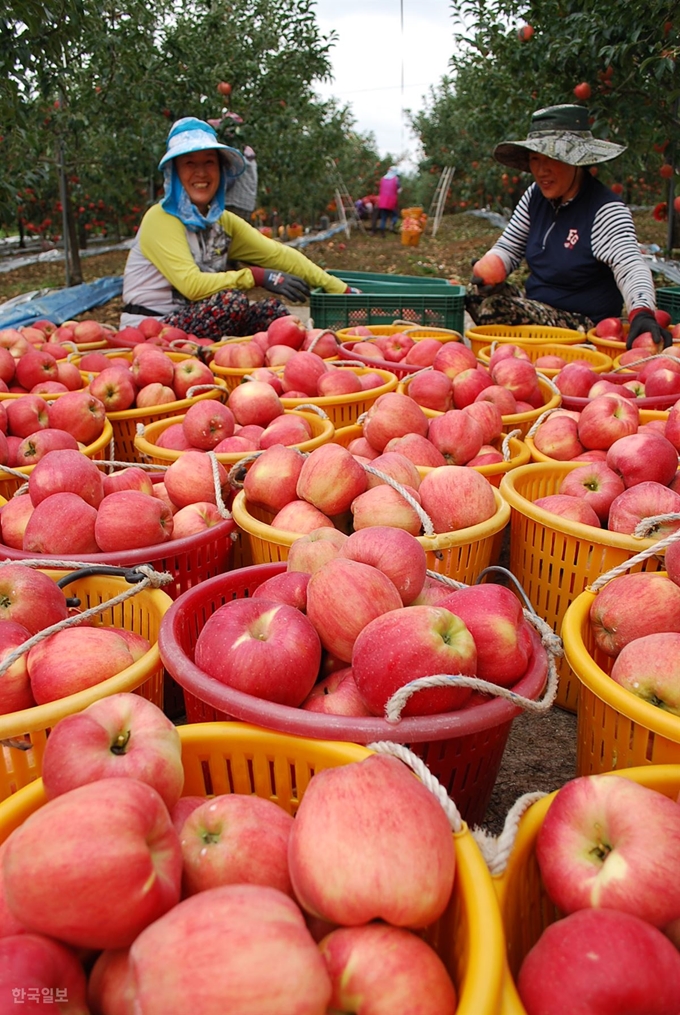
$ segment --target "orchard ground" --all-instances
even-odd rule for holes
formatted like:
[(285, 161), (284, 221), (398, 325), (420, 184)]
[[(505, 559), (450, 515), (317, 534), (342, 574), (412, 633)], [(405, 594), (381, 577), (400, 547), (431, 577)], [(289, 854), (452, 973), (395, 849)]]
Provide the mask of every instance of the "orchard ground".
[[(499, 229), (482, 217), (461, 213), (444, 217), (435, 238), (428, 227), (417, 247), (402, 245), (400, 235), (387, 232), (385, 238), (353, 229), (348, 239), (342, 232), (329, 241), (309, 244), (304, 253), (325, 269), (444, 277), (465, 285), (470, 275), (471, 261), (482, 255), (499, 235)], [(576, 745), (576, 716), (554, 707), (546, 716), (521, 715), (514, 721), (484, 824), (490, 832), (499, 833), (509, 809), (518, 797), (526, 792), (554, 790), (575, 775)], [(63, 263), (55, 262), (29, 266), (0, 275), (0, 302), (22, 293), (46, 287), (61, 288), (64, 283)], [(92, 281), (100, 277), (122, 274), (128, 251), (117, 251), (82, 259), (84, 281)], [(641, 243), (665, 246), (667, 224), (654, 221), (650, 210), (634, 212), (638, 237)], [(118, 326), (122, 300), (116, 299), (79, 316)], [(269, 296), (264, 290), (252, 290), (253, 299)], [(299, 316), (308, 317), (308, 311), (303, 307)], [(657, 284), (667, 284), (657, 278)]]

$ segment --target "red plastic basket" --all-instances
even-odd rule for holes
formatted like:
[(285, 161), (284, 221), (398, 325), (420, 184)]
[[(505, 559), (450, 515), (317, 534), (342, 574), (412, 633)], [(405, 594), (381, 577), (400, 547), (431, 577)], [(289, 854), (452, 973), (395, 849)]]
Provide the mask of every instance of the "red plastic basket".
[[(481, 822), (494, 786), (512, 723), (521, 710), (504, 699), (496, 698), (446, 714), (405, 718), (393, 725), (378, 717), (349, 717), (321, 714), (269, 702), (225, 686), (199, 669), (193, 662), (195, 643), (205, 623), (215, 610), (231, 599), (248, 597), (264, 580), (285, 571), (285, 563), (255, 565), (217, 576), (193, 588), (176, 600), (164, 618), (159, 636), (161, 658), (169, 673), (184, 689), (187, 721), (191, 723), (235, 719), (280, 732), (325, 740), (346, 741), (366, 745), (375, 741), (386, 740), (402, 743), (419, 755), (455, 801), (464, 819), (471, 825)], [(527, 697), (538, 698), (546, 684), (548, 659), (539, 637), (535, 635), (532, 662), (527, 672), (512, 690)]]
[[(640, 409), (667, 410), (679, 400), (680, 396), (676, 393), (644, 397), (638, 397), (630, 400)], [(562, 408), (574, 411), (581, 411), (593, 398), (562, 395)], [(621, 386), (626, 381), (635, 380), (636, 374), (632, 372), (620, 372), (600, 373), (597, 380), (606, 380)]]

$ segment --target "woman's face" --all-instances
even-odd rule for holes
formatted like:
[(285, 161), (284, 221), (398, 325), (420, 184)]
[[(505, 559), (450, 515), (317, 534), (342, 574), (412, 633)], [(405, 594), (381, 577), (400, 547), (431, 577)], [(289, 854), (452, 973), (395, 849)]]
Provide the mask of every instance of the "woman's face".
[(213, 198), (217, 192), (220, 181), (220, 163), (217, 151), (212, 149), (208, 149), (176, 156), (175, 163), (179, 179), (191, 201), (201, 213), (205, 215)]
[(568, 199), (574, 196), (578, 190), (580, 175), (578, 167), (572, 166), (538, 153), (531, 153), (529, 157), (529, 167), (544, 197), (549, 200)]

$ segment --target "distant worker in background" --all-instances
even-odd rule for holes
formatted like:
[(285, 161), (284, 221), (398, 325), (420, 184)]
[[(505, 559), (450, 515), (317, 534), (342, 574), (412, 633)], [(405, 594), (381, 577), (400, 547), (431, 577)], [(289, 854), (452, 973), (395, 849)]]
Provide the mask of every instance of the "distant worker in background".
[(379, 220), (379, 229), (384, 239), (388, 217), (391, 222), (391, 228), (393, 232), (397, 232), (398, 214), (398, 200), (401, 189), (400, 181), (396, 166), (391, 166), (380, 181), (378, 198)]

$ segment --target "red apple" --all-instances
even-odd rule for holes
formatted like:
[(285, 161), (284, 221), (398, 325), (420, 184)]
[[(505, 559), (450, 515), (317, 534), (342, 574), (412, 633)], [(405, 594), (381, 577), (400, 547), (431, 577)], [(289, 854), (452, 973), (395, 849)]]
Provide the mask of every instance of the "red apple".
[(85, 445), (90, 445), (100, 437), (104, 429), (106, 418), (106, 409), (102, 402), (90, 393), (83, 390), (68, 392), (50, 404), (49, 409), (49, 426), (65, 430), (72, 434), (79, 442)]
[(484, 389), (477, 395), (475, 401), (489, 401), (496, 405), (503, 416), (508, 415), (513, 415), (519, 411), (515, 397), (510, 390), (500, 385), (492, 385)]
[[(610, 508), (608, 527), (610, 531), (632, 534), (642, 519), (662, 515), (680, 513), (680, 494), (654, 481), (645, 481), (625, 490), (613, 502)], [(680, 528), (680, 521), (658, 522), (645, 538), (661, 539)]]
[(641, 572), (630, 574), (623, 574), (608, 582), (598, 593), (592, 604), (589, 615), (592, 633), (596, 646), (609, 655), (615, 657), (627, 643), (653, 633), (668, 632), (680, 632), (680, 588), (669, 578), (654, 572)]
[(243, 484), (243, 488), (249, 502), (261, 504), (274, 513), (280, 510), (284, 505), (297, 498), (296, 487), (304, 461), (302, 454), (293, 448), (286, 448), (281, 445), (274, 445), (262, 453), (251, 465), (246, 474)]
[(224, 404), (214, 400), (203, 400), (195, 403), (188, 408), (182, 423), (184, 433), (192, 446), (204, 450), (212, 450), (220, 441), (233, 435), (235, 422), (234, 416), (230, 409)]
[(411, 433), (416, 433), (426, 437), (429, 423), (427, 416), (411, 397), (394, 392), (389, 392), (378, 397), (367, 411), (363, 427), (363, 435), (375, 449), (382, 452), (391, 439)]
[(14, 497), (0, 509), (0, 525), (1, 541), (4, 545), (17, 549), (22, 549), (24, 532), (29, 519), (34, 509), (32, 502), (29, 496), (22, 495)]
[(164, 542), (173, 537), (173, 517), (169, 509), (157, 498), (137, 490), (121, 490), (108, 495), (102, 500), (97, 513), (94, 532), (97, 543), (103, 552), (108, 553), (144, 547), (150, 547)]
[(103, 476), (93, 461), (78, 451), (70, 449), (49, 451), (33, 468), (28, 481), (28, 490), (32, 503), (36, 506), (43, 500), (56, 493), (74, 493), (96, 509), (104, 497)]
[(655, 481), (665, 486), (671, 482), (678, 469), (678, 453), (673, 444), (662, 435), (651, 433), (634, 433), (619, 439), (610, 446), (607, 452), (607, 465), (622, 478), (625, 487), (630, 487), (644, 481)]
[(200, 631), (195, 650), (195, 664), (216, 680), (249, 694), (294, 707), (299, 706), (310, 691), (316, 679), (321, 657), (321, 646), (318, 635), (310, 619), (295, 608), (258, 598), (232, 600), (214, 612)]
[(22, 439), (42, 429), (52, 426), (49, 416), (49, 408), (47, 402), (38, 395), (27, 394), (19, 398), (10, 400), (6, 405), (7, 432)]
[(67, 618), (69, 614), (64, 593), (48, 575), (19, 563), (4, 563), (0, 568), (0, 620), (11, 620), (27, 629), (32, 634)]
[(580, 414), (578, 425), (578, 437), (585, 449), (607, 449), (619, 438), (636, 432), (639, 424), (639, 410), (631, 402), (611, 395), (604, 395), (595, 398), (584, 407)]
[[(33, 646), (28, 652), (27, 665), (33, 694), (38, 704), (55, 700), (96, 685), (131, 666), (150, 649), (149, 641), (138, 636), (131, 640), (128, 632), (123, 633), (112, 628), (84, 626), (76, 626), (61, 630)], [(78, 667), (73, 666), (73, 658), (78, 658)]]
[(194, 356), (185, 360), (173, 363), (173, 378), (170, 385), (173, 389), (177, 400), (182, 400), (187, 397), (189, 390), (199, 385), (214, 385), (215, 377), (209, 367)]
[(600, 528), (601, 522), (593, 507), (582, 497), (563, 494), (553, 494), (538, 498), (533, 502), (535, 506), (566, 519), (580, 524), (589, 525)]
[(295, 540), (290, 546), (287, 561), (287, 571), (292, 572), (304, 572), (310, 575), (330, 560), (337, 557), (349, 537), (344, 533), (337, 529), (324, 526), (314, 530)]
[(119, 469), (103, 476), (103, 488), (105, 496), (123, 490), (136, 490), (151, 495), (153, 491), (153, 484), (149, 474), (139, 467), (132, 466)]
[(334, 527), (332, 520), (320, 510), (304, 500), (296, 499), (284, 505), (276, 514), (272, 520), (271, 524), (273, 528), (297, 534), (299, 537), (323, 526)]
[(346, 448), (336, 444), (328, 444), (315, 448), (304, 461), (297, 483), (297, 495), (327, 515), (336, 515), (348, 510), (353, 500), (367, 489), (367, 474)]
[(17, 467), (37, 464), (49, 451), (68, 449), (78, 451), (80, 446), (73, 436), (65, 431), (53, 429), (49, 427), (38, 431), (21, 440), (16, 453)]
[[(216, 482), (210, 457), (201, 451), (188, 450), (168, 466), (164, 480), (168, 494), (173, 502), (178, 508), (200, 501), (217, 502)], [(224, 466), (217, 462), (217, 482), (222, 492), (228, 485), (228, 477)]]
[(602, 524), (606, 524), (612, 502), (624, 490), (624, 484), (618, 473), (612, 470), (606, 462), (600, 461), (593, 461), (580, 468), (572, 470), (564, 476), (559, 488), (559, 494), (580, 497), (592, 507)]
[[(31, 689), (27, 666), (26, 654), (24, 653), (3, 673), (0, 682), (0, 715), (34, 707), (36, 703)], [(0, 661), (4, 661), (8, 655), (29, 640), (31, 633), (27, 628), (11, 620), (1, 620), (0, 625)], [(0, 923), (0, 937), (2, 927)]]
[(611, 317), (600, 320), (595, 327), (595, 334), (599, 337), (623, 341), (624, 339), (624, 330), (622, 322), (620, 318)]
[(300, 349), (306, 336), (306, 329), (304, 324), (298, 316), (293, 314), (289, 314), (272, 321), (266, 330), (268, 346), (279, 344), (288, 345), (295, 349)]
[(598, 374), (591, 367), (573, 362), (564, 366), (554, 378), (554, 382), (563, 396), (586, 398), (593, 386), (598, 380)]
[(447, 465), (434, 469), (423, 477), (419, 489), (422, 507), (433, 523), (435, 532), (440, 533), (454, 531), (484, 522), (492, 517), (497, 511), (493, 488), (486, 477), (472, 469), (462, 466)]
[(284, 411), (282, 403), (272, 386), (264, 382), (258, 381), (251, 381), (240, 385), (230, 393), (227, 404), (231, 410), (237, 423), (244, 425), (253, 423), (265, 427)]
[(73, 492), (59, 492), (44, 498), (35, 506), (26, 523), (23, 540), (22, 549), (30, 554), (37, 556), (48, 554), (77, 559), (80, 554), (98, 553), (101, 548), (97, 542), (95, 530), (98, 516), (97, 509)]
[[(446, 460), (427, 437), (415, 433), (412, 433), (390, 440), (385, 447), (386, 452), (398, 452), (411, 460), (416, 466), (435, 467), (446, 464)], [(373, 449), (373, 458), (377, 457), (378, 453)], [(352, 453), (361, 454), (363, 452), (358, 449)]]
[(0, 938), (0, 994), (7, 999), (6, 1012), (10, 1011), (16, 1005), (22, 1005), (21, 1010), (32, 1014), (42, 1012), (43, 1005), (56, 1004), (56, 1011), (77, 1013), (88, 1011), (86, 1002), (87, 988), (85, 972), (76, 952), (60, 942), (41, 934), (18, 933)]
[(420, 484), (420, 475), (416, 466), (411, 459), (397, 451), (389, 451), (385, 450), (381, 455), (371, 460), (366, 470), (367, 478), (367, 490), (387, 483), (383, 476), (390, 478), (401, 485), (417, 490)]
[(399, 593), (403, 604), (408, 605), (416, 598), (422, 589), (426, 577), (427, 563), (425, 551), (417, 539), (403, 530), (389, 527), (374, 526), (364, 528), (353, 533), (339, 545), (339, 555), (378, 568), (393, 582)]
[[(375, 526), (385, 526), (403, 530), (415, 537), (421, 533), (423, 525), (421, 516), (403, 494), (385, 483), (368, 490), (354, 499), (351, 505), (353, 519), (352, 523), (355, 531)], [(411, 499), (420, 504), (418, 491), (406, 485), (403, 489)]]
[[(262, 582), (252, 593), (252, 598), (263, 598), (273, 602), (283, 603), (298, 609), (302, 612), (306, 612), (307, 588), (311, 572), (294, 571), (290, 570), (271, 577)], [(322, 530), (326, 531), (338, 531), (336, 530)]]
[(373, 713), (366, 707), (358, 691), (351, 667), (346, 667), (335, 671), (323, 680), (317, 682), (312, 690), (300, 707), (308, 711), (332, 715), (355, 716), (369, 716)]
[(456, 466), (465, 464), (476, 455), (484, 442), (484, 432), (480, 423), (472, 416), (459, 409), (449, 411), (438, 417), (431, 419), (428, 430), (428, 438), (432, 443), (443, 455), (448, 465)]

